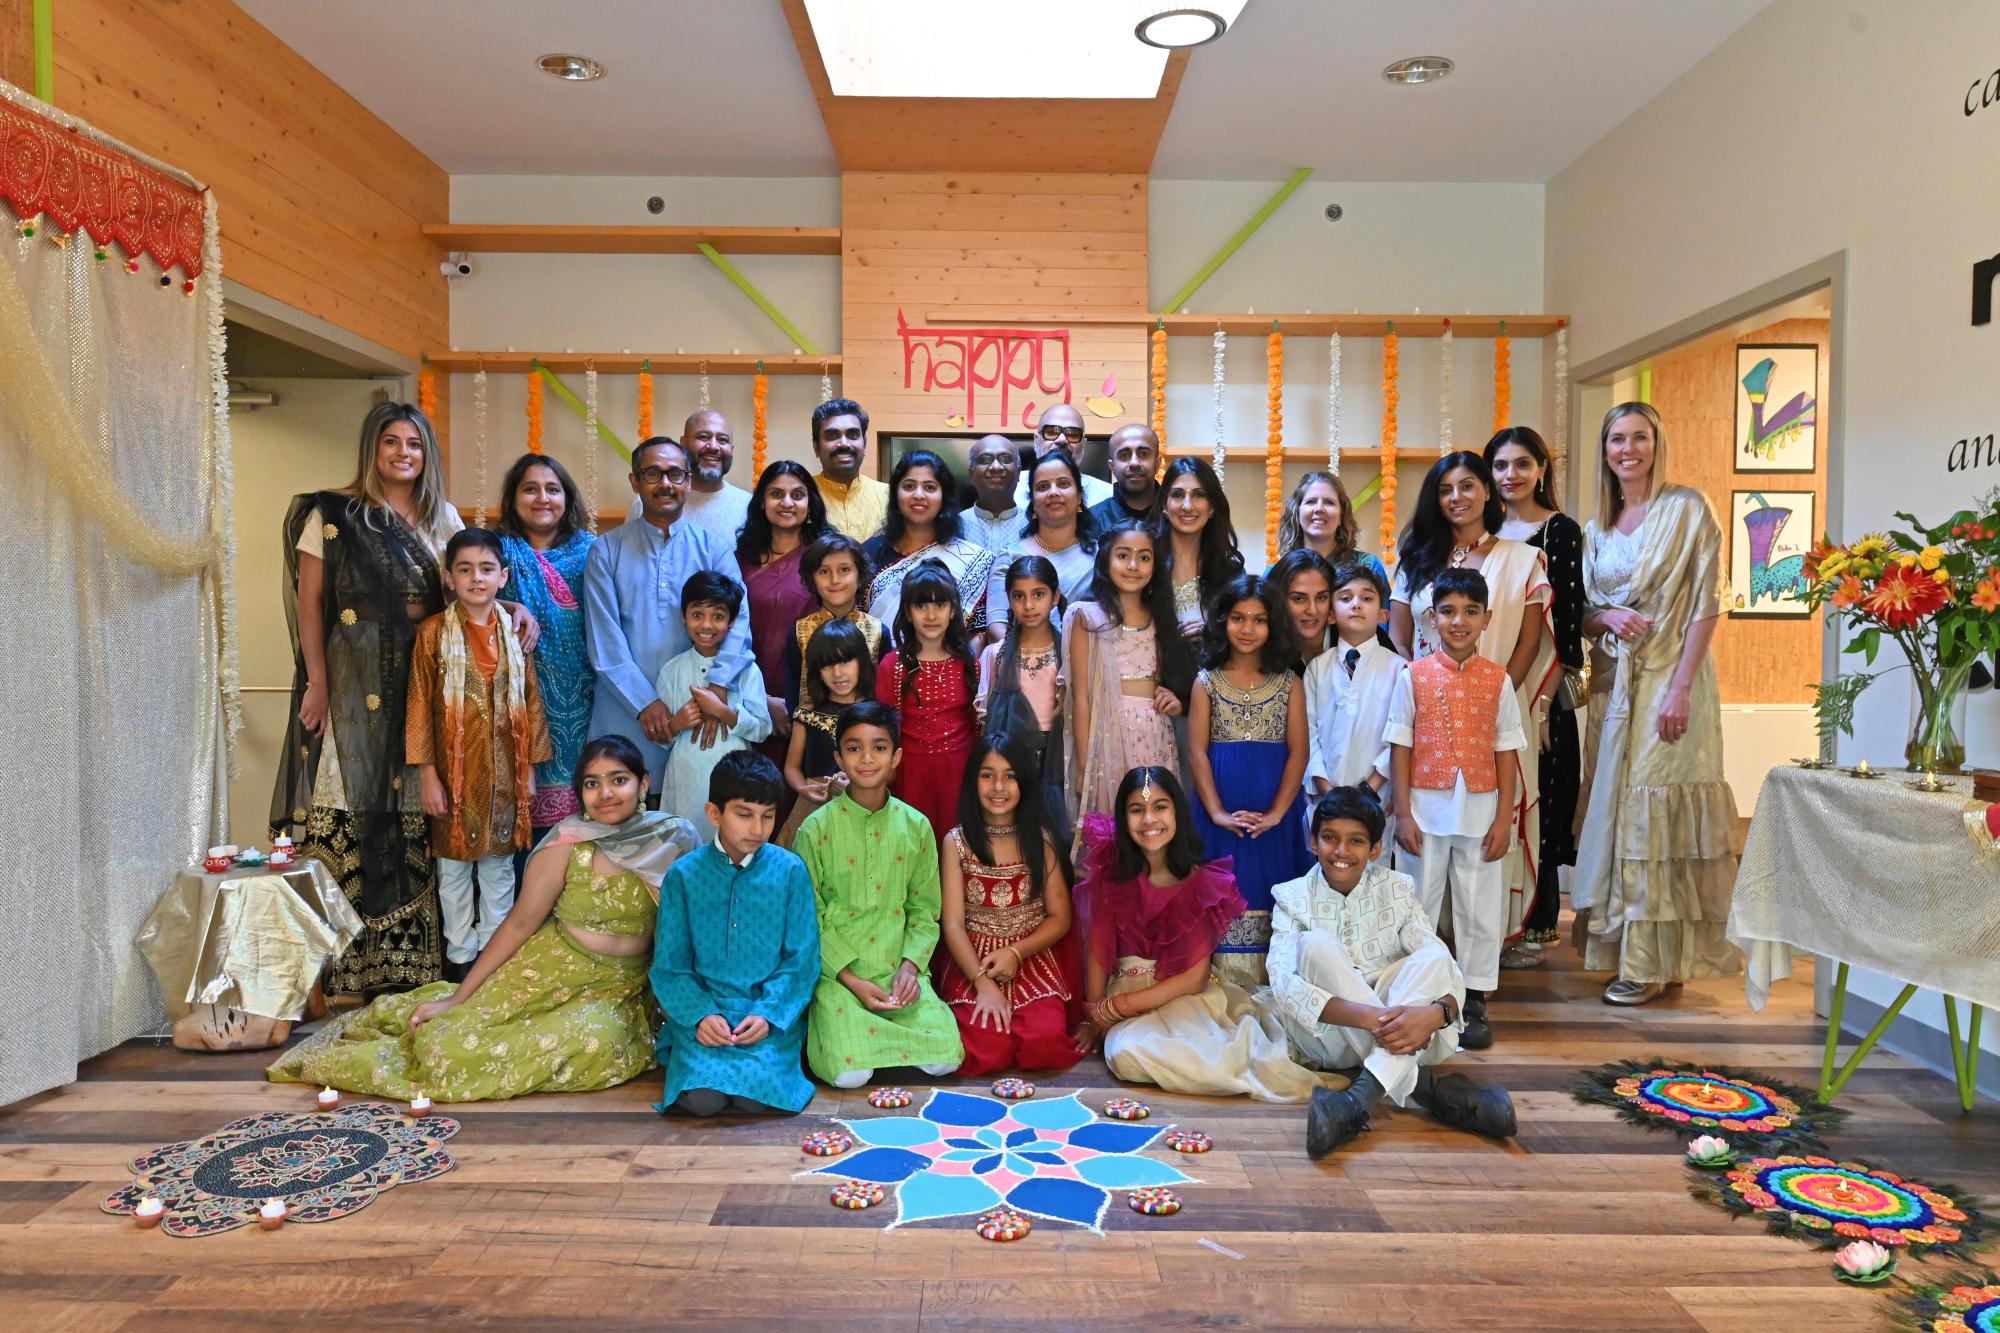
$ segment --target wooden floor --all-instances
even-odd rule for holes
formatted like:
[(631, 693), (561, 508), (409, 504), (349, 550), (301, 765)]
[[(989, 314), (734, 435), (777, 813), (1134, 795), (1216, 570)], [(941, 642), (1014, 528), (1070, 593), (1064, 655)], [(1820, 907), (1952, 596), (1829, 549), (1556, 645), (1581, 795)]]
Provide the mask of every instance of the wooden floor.
[[(329, 1224), (177, 1240), (97, 1211), (136, 1153), (267, 1108), (309, 1106), (310, 1092), (261, 1080), (262, 1056), (194, 1056), (138, 1041), (89, 1062), (77, 1083), (0, 1111), (0, 1320), (7, 1328), (203, 1328), (316, 1322), (341, 1329), (722, 1326), (881, 1329), (1055, 1326), (1361, 1329), (1862, 1329), (1886, 1323), (1886, 1299), (1832, 1282), (1826, 1256), (1690, 1199), (1674, 1141), (1573, 1102), (1561, 1089), (1577, 1068), (1628, 1057), (1701, 1058), (1813, 1083), (1824, 1029), (1811, 1015), (1809, 979), (1783, 984), (1764, 1015), (1746, 1012), (1739, 983), (1705, 983), (1637, 1012), (1606, 1007), (1565, 948), (1541, 971), (1505, 974), (1493, 1051), (1459, 1060), (1514, 1090), (1522, 1134), (1503, 1148), (1385, 1107), (1372, 1134), (1323, 1164), (1305, 1159), (1300, 1108), (1145, 1093), (1158, 1115), (1211, 1131), (1216, 1141), (1178, 1218), (1149, 1220), (1114, 1207), (1103, 1238), (1046, 1224), (1021, 1244), (988, 1244), (959, 1222), (883, 1232), (881, 1215), (829, 1208), (824, 1185), (794, 1182), (800, 1134), (827, 1113), (871, 1114), (862, 1094), (823, 1091), (803, 1119), (674, 1123), (650, 1111), (658, 1076), (605, 1093), (463, 1107), (454, 1174), (390, 1192), (361, 1213)], [(1841, 1102), (1855, 1114), (1837, 1149), (1990, 1197), (2000, 1196), (2000, 1116), (1989, 1102), (1962, 1118), (1949, 1083), (1882, 1053), (1852, 1081)], [(1106, 1071), (1094, 1059), (1053, 1085), (1108, 1090)]]

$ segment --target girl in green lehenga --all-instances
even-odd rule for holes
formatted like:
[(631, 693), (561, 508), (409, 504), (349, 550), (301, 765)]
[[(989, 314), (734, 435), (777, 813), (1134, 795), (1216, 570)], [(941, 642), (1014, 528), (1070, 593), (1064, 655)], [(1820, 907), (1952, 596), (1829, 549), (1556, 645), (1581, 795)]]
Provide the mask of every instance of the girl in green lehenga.
[(655, 1039), (648, 992), (648, 969), (660, 881), (675, 859), (697, 845), (686, 821), (642, 808), (648, 785), (643, 758), (629, 740), (609, 735), (584, 744), (573, 782), (585, 814), (564, 820), (531, 858), (515, 906), (461, 984), (435, 983), (335, 1018), (269, 1066), (272, 1081), (313, 1083), (404, 1100), (423, 1090), (441, 1103), (505, 1099), (533, 1092), (581, 1092), (615, 1086), (653, 1067)]

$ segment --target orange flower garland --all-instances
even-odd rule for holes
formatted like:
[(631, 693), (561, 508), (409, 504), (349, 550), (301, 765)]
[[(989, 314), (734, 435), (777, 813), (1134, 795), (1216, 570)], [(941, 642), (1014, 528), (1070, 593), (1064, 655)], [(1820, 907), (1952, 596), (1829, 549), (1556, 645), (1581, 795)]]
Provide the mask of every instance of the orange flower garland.
[(650, 357), (643, 362), (638, 378), (638, 437), (642, 440), (652, 437), (653, 432), (654, 406), (654, 381), (650, 369)]
[(1399, 341), (1391, 321), (1384, 341), (1383, 362), (1383, 391), (1384, 399), (1380, 483), (1382, 558), (1385, 564), (1392, 566), (1397, 562), (1395, 517), (1396, 475), (1397, 409), (1399, 402)]
[(425, 356), (421, 362), (417, 383), (418, 406), (427, 418), (435, 420), (437, 405), (437, 392), (435, 372)]
[(543, 454), (543, 388), (538, 363), (531, 363), (527, 387), (527, 438), (526, 447), (529, 453)]
[(761, 359), (758, 364), (758, 372), (753, 381), (753, 438), (752, 477), (761, 478), (765, 468), (768, 440), (768, 381)]
[(1166, 441), (1166, 413), (1165, 402), (1167, 351), (1167, 338), (1163, 321), (1156, 321), (1156, 326), (1151, 335), (1151, 354), (1150, 369), (1152, 389), (1151, 416), (1150, 426), (1158, 440), (1161, 467), (1164, 468)]
[(1275, 320), (1267, 344), (1267, 388), (1266, 521), (1266, 566), (1278, 559), (1277, 535), (1283, 500), (1283, 458), (1282, 399), (1284, 354), (1282, 338)]
[(1504, 319), (1500, 324), (1500, 331), (1495, 343), (1494, 424), (1493, 429), (1496, 434), (1511, 423), (1511, 363), (1510, 340), (1506, 333), (1506, 325)]

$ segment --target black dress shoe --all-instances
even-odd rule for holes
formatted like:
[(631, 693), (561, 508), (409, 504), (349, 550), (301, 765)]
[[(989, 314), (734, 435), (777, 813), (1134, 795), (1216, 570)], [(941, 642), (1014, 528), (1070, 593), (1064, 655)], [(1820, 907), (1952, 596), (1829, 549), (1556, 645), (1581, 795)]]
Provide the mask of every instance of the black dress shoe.
[(1309, 1106), (1307, 1124), (1307, 1151), (1310, 1158), (1317, 1160), (1356, 1138), (1369, 1127), (1369, 1109), (1349, 1090), (1334, 1090), (1322, 1087), (1314, 1089)]
[(471, 963), (460, 963), (447, 960), (443, 964), (441, 974), (443, 980), (454, 984), (461, 983), (469, 973)]
[(1509, 1092), (1497, 1085), (1481, 1084), (1462, 1074), (1450, 1074), (1431, 1080), (1426, 1091), (1425, 1108), (1433, 1119), (1440, 1123), (1495, 1139), (1510, 1139), (1518, 1132), (1515, 1111)]
[(1462, 1050), (1484, 1050), (1491, 1047), (1493, 1040), (1491, 1028), (1488, 1018), (1486, 996), (1477, 992), (1468, 992), (1462, 1010), (1464, 1023), (1459, 1043)]

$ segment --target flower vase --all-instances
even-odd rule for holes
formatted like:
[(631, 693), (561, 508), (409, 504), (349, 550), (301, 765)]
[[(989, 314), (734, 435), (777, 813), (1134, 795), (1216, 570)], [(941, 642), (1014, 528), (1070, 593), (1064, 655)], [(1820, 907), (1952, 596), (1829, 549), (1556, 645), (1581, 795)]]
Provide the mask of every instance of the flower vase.
[(1905, 752), (1909, 770), (1946, 775), (1962, 773), (1965, 759), (1966, 687), (1971, 668), (1971, 663), (1940, 668), (1934, 676), (1914, 671), (1909, 737)]

